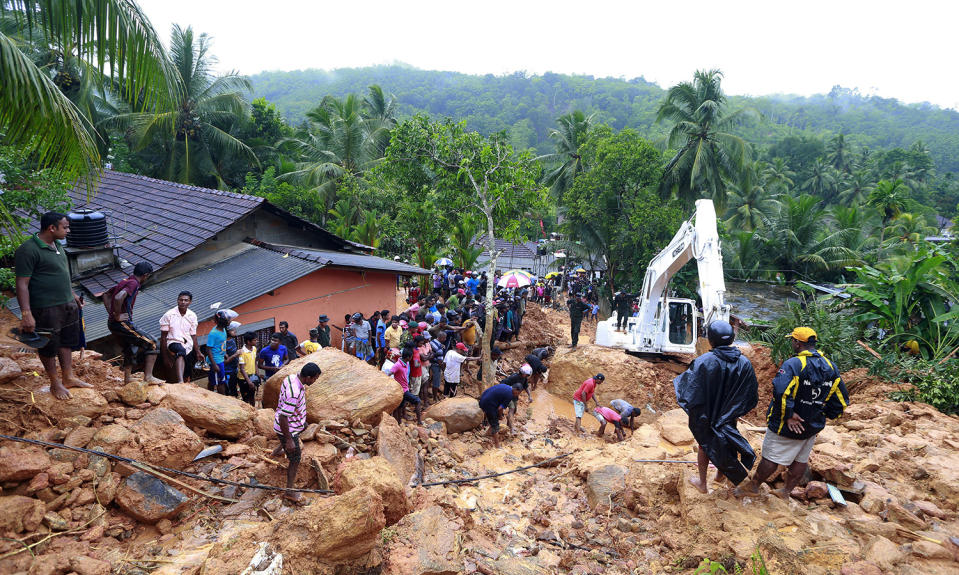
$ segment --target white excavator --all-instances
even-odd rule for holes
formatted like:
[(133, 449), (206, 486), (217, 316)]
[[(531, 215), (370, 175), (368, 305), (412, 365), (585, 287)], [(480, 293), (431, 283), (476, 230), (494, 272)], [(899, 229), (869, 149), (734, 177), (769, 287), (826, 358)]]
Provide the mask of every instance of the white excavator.
[[(713, 202), (708, 199), (696, 200), (694, 215), (682, 225), (665, 249), (651, 260), (647, 269), (642, 290), (639, 295), (639, 311), (636, 317), (629, 317), (625, 332), (617, 331), (617, 317), (615, 311), (609, 319), (598, 323), (595, 341), (598, 345), (620, 348), (635, 354), (697, 354), (697, 339), (711, 322), (717, 320), (730, 321), (730, 306), (724, 302), (725, 291), (722, 258)], [(697, 263), (702, 310), (697, 309), (696, 302), (690, 299), (668, 297), (667, 290), (670, 279), (688, 262), (695, 259)]]

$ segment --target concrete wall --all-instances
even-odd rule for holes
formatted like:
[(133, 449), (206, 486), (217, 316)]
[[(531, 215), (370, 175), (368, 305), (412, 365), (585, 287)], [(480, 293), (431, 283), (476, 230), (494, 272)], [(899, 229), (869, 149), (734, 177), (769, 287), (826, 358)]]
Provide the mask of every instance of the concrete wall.
[[(321, 314), (329, 315), (332, 324), (342, 327), (345, 313), (361, 312), (366, 319), (375, 310), (387, 309), (394, 313), (396, 282), (396, 274), (384, 272), (365, 272), (327, 267), (312, 273), (233, 309), (240, 314), (236, 321), (247, 324), (275, 317), (277, 324), (284, 320), (289, 323), (290, 329), (301, 341), (307, 340), (309, 329), (317, 326), (317, 317)], [(197, 332), (203, 334), (208, 333), (213, 326), (213, 321), (202, 321)], [(339, 347), (341, 339), (339, 330), (331, 329), (332, 345)]]

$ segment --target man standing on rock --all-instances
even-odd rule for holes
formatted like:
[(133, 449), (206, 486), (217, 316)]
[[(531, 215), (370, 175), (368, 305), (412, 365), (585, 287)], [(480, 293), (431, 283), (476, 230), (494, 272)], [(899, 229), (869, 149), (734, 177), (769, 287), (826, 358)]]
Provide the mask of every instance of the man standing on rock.
[(699, 444), (698, 457), (698, 477), (690, 478), (690, 483), (703, 493), (708, 493), (706, 476), (710, 460), (717, 467), (717, 481), (724, 475), (737, 485), (745, 479), (755, 460), (755, 454), (748, 442), (739, 432), (736, 425), (738, 418), (752, 410), (758, 402), (758, 384), (752, 365), (739, 349), (731, 345), (735, 338), (734, 330), (728, 322), (720, 320), (710, 323), (707, 329), (707, 336), (712, 349), (694, 360), (687, 371), (673, 380), (677, 401), (689, 417), (689, 429)]
[(198, 317), (189, 307), (192, 302), (192, 293), (188, 291), (181, 291), (178, 296), (176, 307), (169, 310), (159, 319), (161, 334), (161, 353), (164, 353), (165, 362), (172, 363), (177, 376), (177, 383), (183, 383), (187, 367), (195, 362), (195, 351), (199, 349), (197, 338)]
[(279, 330), (280, 342), (285, 348), (287, 352), (287, 360), (292, 361), (298, 357), (299, 355), (297, 351), (299, 344), (297, 336), (289, 331), (289, 325), (287, 321), (280, 321), (278, 325)]
[[(72, 366), (72, 348), (79, 343), (81, 326), (78, 312), (83, 305), (83, 298), (73, 293), (66, 252), (59, 242), (65, 239), (70, 230), (69, 220), (63, 213), (47, 212), (40, 217), (40, 231), (29, 238), (18, 247), (14, 255), (17, 299), (22, 316), (20, 329), (23, 334), (38, 332), (49, 338), (48, 342), (37, 352), (51, 383), (50, 392), (58, 399), (70, 399), (68, 388), (93, 387), (76, 378)], [(57, 374), (57, 359), (63, 374), (61, 379)]]
[(158, 379), (153, 377), (152, 371), (159, 352), (157, 344), (153, 337), (139, 329), (132, 321), (132, 312), (141, 285), (153, 271), (152, 265), (147, 262), (139, 262), (134, 268), (132, 275), (118, 283), (103, 294), (103, 300), (108, 312), (108, 328), (122, 348), (123, 354), (123, 371), (125, 384), (131, 381), (133, 367), (136, 362), (134, 347), (145, 353), (143, 380), (151, 384), (163, 383)]
[(594, 376), (584, 381), (578, 389), (574, 393), (573, 400), (575, 419), (575, 430), (577, 433), (581, 432), (581, 420), (585, 412), (587, 402), (592, 398), (596, 407), (600, 407), (598, 401), (595, 397), (596, 386), (604, 382), (605, 378), (603, 373), (598, 373)]
[[(276, 456), (285, 451), (288, 463), (286, 488), (293, 489), (301, 456), (299, 435), (306, 427), (306, 387), (314, 383), (321, 374), (321, 370), (317, 364), (311, 362), (305, 364), (298, 375), (287, 376), (281, 384), (277, 408), (274, 420), (274, 429), (280, 440), (280, 446), (272, 452)], [(300, 503), (302, 499), (300, 492), (285, 492), (284, 497), (294, 503)]]
[(519, 385), (510, 385), (501, 383), (490, 387), (483, 392), (479, 400), (479, 406), (484, 413), (489, 424), (488, 433), (497, 449), (500, 445), (498, 436), (500, 419), (505, 412), (507, 418), (508, 427), (512, 430), (512, 416), (510, 412), (506, 411), (511, 402), (516, 401), (523, 387)]
[(751, 481), (735, 491), (737, 496), (758, 492), (760, 484), (767, 480), (780, 464), (788, 468), (784, 488), (775, 494), (787, 499), (806, 471), (809, 457), (817, 435), (825, 426), (826, 418), (835, 419), (842, 415), (849, 402), (849, 395), (837, 368), (816, 349), (817, 333), (809, 327), (796, 327), (789, 336), (795, 356), (785, 361), (773, 381), (773, 397), (767, 411), (767, 427), (762, 448), (762, 458)]
[(571, 300), (569, 304), (569, 314), (571, 322), (571, 348), (577, 348), (580, 330), (584, 314), (589, 308), (585, 294), (579, 297)]

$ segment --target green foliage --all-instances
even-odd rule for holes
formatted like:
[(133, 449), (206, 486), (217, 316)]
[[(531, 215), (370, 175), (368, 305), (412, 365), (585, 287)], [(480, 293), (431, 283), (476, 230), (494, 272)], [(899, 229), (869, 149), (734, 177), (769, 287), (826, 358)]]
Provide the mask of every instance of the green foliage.
[(7, 259), (22, 241), (22, 234), (30, 222), (38, 220), (40, 215), (47, 211), (55, 211), (66, 212), (71, 207), (67, 193), (68, 185), (63, 173), (51, 168), (42, 168), (30, 160), (26, 149), (10, 146), (0, 146), (0, 209), (8, 213), (8, 218), (15, 226), (15, 230), (10, 230), (0, 238), (0, 259)]
[(275, 175), (275, 168), (271, 166), (260, 176), (253, 173), (247, 174), (245, 186), (239, 191), (242, 193), (262, 197), (271, 203), (297, 216), (317, 224), (325, 218), (326, 214), (324, 204), (315, 191), (298, 187), (288, 182), (280, 182)]
[(813, 299), (804, 295), (801, 303), (790, 303), (788, 314), (776, 321), (768, 330), (760, 332), (759, 339), (769, 347), (774, 361), (778, 364), (792, 356), (793, 352), (788, 336), (796, 326), (808, 326), (817, 332), (818, 338), (817, 348), (842, 370), (869, 365), (872, 358), (855, 342), (872, 334), (872, 329), (867, 333), (861, 323), (847, 310), (843, 310), (840, 303)]
[[(738, 562), (731, 558), (724, 562), (714, 561), (708, 558), (704, 558), (702, 562), (695, 572), (695, 575), (717, 575), (721, 574), (730, 575), (729, 569), (732, 569), (731, 573), (735, 575), (770, 575), (762, 554), (758, 548), (750, 556), (749, 569), (748, 573)], [(731, 565), (728, 569), (727, 565)]]
[(917, 358), (902, 357), (884, 364), (881, 368), (874, 370), (885, 378), (912, 386), (908, 389), (891, 393), (891, 398), (898, 401), (920, 401), (931, 405), (945, 414), (959, 414), (959, 361), (953, 360), (944, 363)]

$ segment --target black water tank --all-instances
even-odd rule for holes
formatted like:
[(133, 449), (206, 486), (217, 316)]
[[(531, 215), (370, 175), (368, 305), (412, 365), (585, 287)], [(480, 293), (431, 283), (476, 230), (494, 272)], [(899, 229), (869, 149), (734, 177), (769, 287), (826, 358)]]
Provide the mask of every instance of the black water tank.
[(70, 223), (70, 231), (66, 239), (68, 247), (91, 247), (102, 246), (109, 243), (106, 218), (103, 213), (89, 209), (80, 209), (69, 213), (67, 217)]

